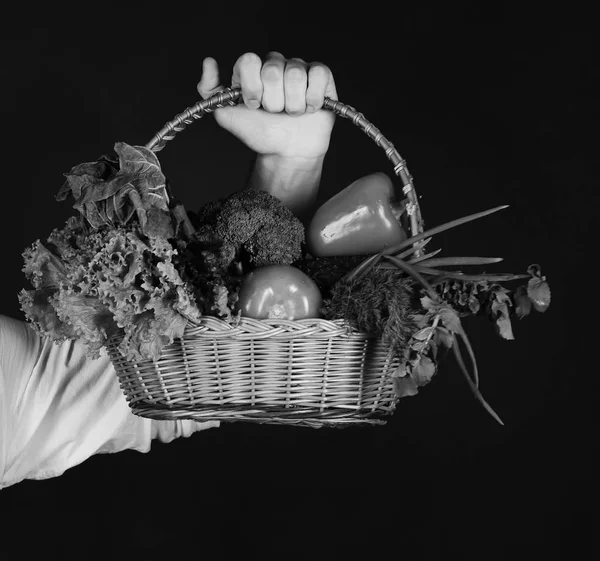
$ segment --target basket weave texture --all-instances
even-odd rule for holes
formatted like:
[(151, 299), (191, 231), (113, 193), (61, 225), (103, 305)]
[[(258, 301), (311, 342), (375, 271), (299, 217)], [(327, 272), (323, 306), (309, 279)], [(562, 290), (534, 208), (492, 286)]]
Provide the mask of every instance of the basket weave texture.
[(360, 423), (381, 423), (381, 417), (393, 413), (397, 402), (390, 375), (398, 365), (380, 339), (348, 329), (342, 321), (310, 320), (255, 320), (243, 317), (237, 327), (216, 318), (204, 317), (201, 325), (188, 325), (184, 337), (165, 347), (159, 360), (134, 363), (127, 361), (119, 352), (120, 337), (114, 336), (108, 344), (108, 352), (118, 374), (121, 386), (134, 412), (149, 418), (239, 421), (316, 426), (321, 425)]
[[(385, 424), (385, 418), (394, 412), (398, 399), (395, 394), (391, 375), (400, 365), (381, 340), (373, 335), (352, 330), (343, 320), (330, 321), (321, 319), (287, 320), (256, 320), (242, 317), (236, 325), (205, 315), (198, 324), (188, 323), (183, 337), (166, 346), (158, 360), (135, 363), (124, 358), (118, 349), (122, 336), (116, 335), (107, 343), (107, 350), (114, 366), (123, 392), (133, 413), (140, 416), (160, 420), (189, 419), (199, 421), (211, 420), (300, 425), (311, 427)], [(361, 114), (348, 105), (326, 98), (324, 108), (351, 120), (380, 146), (394, 166), (394, 172), (401, 179), (409, 204), (410, 225), (413, 237), (423, 231), (418, 202), (410, 175), (403, 160), (390, 142)], [(234, 105), (240, 98), (241, 90), (228, 88), (186, 110), (165, 125), (146, 147), (157, 152), (188, 124), (223, 105)]]

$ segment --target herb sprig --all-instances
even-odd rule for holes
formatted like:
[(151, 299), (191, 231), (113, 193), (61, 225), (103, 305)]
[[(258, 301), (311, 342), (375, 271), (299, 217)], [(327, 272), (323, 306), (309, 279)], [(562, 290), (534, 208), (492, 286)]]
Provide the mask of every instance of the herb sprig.
[[(524, 317), (534, 310), (544, 313), (550, 305), (551, 294), (549, 285), (538, 264), (530, 265), (526, 274), (465, 274), (461, 271), (445, 270), (446, 267), (498, 264), (503, 258), (485, 257), (436, 257), (440, 249), (418, 257), (410, 257), (423, 248), (439, 233), (508, 208), (507, 204), (484, 211), (469, 215), (443, 224), (411, 237), (394, 247), (384, 249), (377, 254), (371, 255), (346, 274), (342, 281), (346, 283), (359, 281), (375, 269), (398, 268), (411, 278), (420, 291), (420, 310), (412, 316), (417, 329), (404, 349), (398, 369), (393, 373), (395, 392), (400, 397), (415, 395), (420, 387), (429, 383), (437, 370), (437, 359), (439, 348), (451, 350), (462, 373), (475, 397), (497, 422), (503, 424), (502, 420), (486, 401), (479, 390), (479, 373), (475, 354), (467, 334), (460, 321), (461, 316), (486, 314), (494, 323), (496, 331), (503, 339), (514, 340), (510, 316)], [(528, 279), (527, 283), (512, 291), (500, 284), (521, 279)], [(461, 343), (470, 358), (470, 372), (461, 350)]]

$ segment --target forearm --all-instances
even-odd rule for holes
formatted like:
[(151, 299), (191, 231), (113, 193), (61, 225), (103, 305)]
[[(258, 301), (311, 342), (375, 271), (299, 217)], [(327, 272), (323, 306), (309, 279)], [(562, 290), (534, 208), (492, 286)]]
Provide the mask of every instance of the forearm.
[(312, 159), (294, 159), (271, 155), (258, 155), (251, 174), (248, 187), (264, 190), (279, 198), (295, 215), (305, 222), (312, 216), (315, 206), (322, 172), (324, 157)]
[(100, 359), (90, 360), (79, 341), (67, 341), (57, 346), (48, 339), (42, 339), (25, 322), (0, 315), (0, 489), (13, 485), (25, 479), (45, 479), (58, 476), (95, 454), (120, 452), (126, 450), (149, 452), (153, 439), (166, 443), (180, 437), (188, 437), (196, 431), (219, 426), (218, 420), (199, 424), (191, 420), (157, 421), (133, 415), (122, 391), (112, 364), (104, 350)]

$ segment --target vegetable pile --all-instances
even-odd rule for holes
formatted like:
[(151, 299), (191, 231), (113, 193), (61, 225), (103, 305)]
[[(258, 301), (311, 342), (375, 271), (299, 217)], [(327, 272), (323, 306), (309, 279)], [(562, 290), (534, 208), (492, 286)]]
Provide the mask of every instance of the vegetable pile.
[[(421, 254), (437, 233), (502, 210), (503, 206), (452, 221), (412, 237), (407, 236), (407, 200), (395, 201), (392, 182), (383, 174), (359, 179), (320, 207), (307, 228), (281, 201), (266, 191), (249, 188), (210, 202), (196, 212), (188, 212), (172, 194), (155, 153), (145, 147), (116, 143), (117, 159), (108, 156), (73, 167), (56, 197), (60, 201), (72, 197), (78, 214), (69, 218), (61, 229), (55, 229), (43, 244), (39, 239), (24, 252), (24, 272), (33, 287), (20, 291), (19, 300), (25, 316), (41, 334), (57, 342), (78, 338), (86, 347), (90, 357), (96, 358), (111, 337), (121, 334), (120, 353), (130, 361), (158, 360), (165, 345), (183, 336), (187, 324), (199, 324), (206, 315), (236, 324), (240, 318), (342, 320), (355, 330), (379, 335), (402, 366), (393, 374), (397, 396), (414, 395), (437, 371), (438, 351), (443, 348), (452, 351), (475, 396), (497, 420), (501, 421), (481, 396), (475, 355), (460, 320), (466, 316), (487, 316), (501, 337), (513, 340), (511, 317), (523, 318), (533, 310), (544, 312), (550, 304), (550, 288), (538, 265), (531, 265), (525, 274), (465, 274), (456, 267), (493, 264), (502, 259), (471, 257), (436, 257), (439, 251)], [(503, 284), (520, 279), (528, 281), (511, 291)]]

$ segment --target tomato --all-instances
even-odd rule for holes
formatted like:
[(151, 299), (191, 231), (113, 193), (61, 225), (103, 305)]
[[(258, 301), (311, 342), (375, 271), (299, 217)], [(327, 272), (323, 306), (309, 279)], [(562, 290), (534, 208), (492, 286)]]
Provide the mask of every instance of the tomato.
[(256, 319), (286, 319), (291, 320), (318, 317), (322, 299), (320, 291), (314, 281), (303, 272), (293, 266), (274, 265), (257, 268), (246, 276), (240, 288), (237, 306), (243, 316)]

